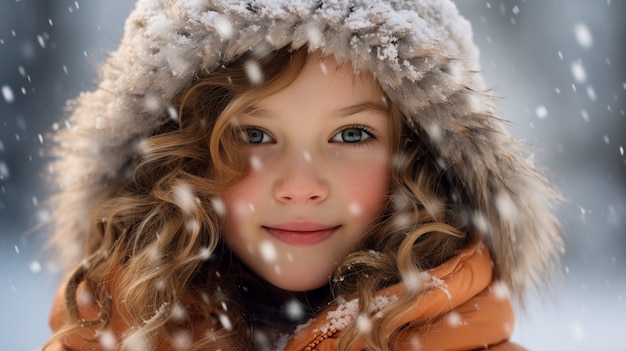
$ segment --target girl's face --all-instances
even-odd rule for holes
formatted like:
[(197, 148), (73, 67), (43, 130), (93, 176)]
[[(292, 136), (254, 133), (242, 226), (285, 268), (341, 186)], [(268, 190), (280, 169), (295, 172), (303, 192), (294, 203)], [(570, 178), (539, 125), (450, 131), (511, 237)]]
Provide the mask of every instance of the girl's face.
[(390, 122), (382, 91), (370, 76), (365, 74), (355, 77), (349, 64), (338, 67), (332, 58), (321, 60), (318, 54), (310, 54), (302, 71), (295, 81), (283, 91), (260, 100), (236, 117), (236, 121), (245, 131), (244, 136), (249, 144), (251, 170), (249, 174), (222, 194), (226, 209), (224, 239), (233, 252), (254, 272), (275, 286), (289, 291), (305, 291), (326, 285), (338, 262), (355, 249), (370, 225), (376, 222), (384, 204), (389, 185), (391, 145)]

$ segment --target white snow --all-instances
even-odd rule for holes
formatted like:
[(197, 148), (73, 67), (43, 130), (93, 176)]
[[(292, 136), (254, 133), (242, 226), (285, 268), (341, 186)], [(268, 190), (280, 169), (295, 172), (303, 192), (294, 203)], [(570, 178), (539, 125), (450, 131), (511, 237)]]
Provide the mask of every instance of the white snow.
[(402, 280), (407, 290), (411, 291), (415, 291), (423, 287), (426, 282), (432, 277), (426, 272), (411, 272), (402, 274)]
[(105, 330), (100, 332), (98, 337), (100, 345), (102, 346), (104, 350), (109, 351), (110, 351), (114, 350), (117, 345), (117, 340), (115, 335), (111, 330), (107, 329)]
[(509, 299), (510, 297), (510, 291), (506, 283), (505, 283), (501, 281), (495, 281), (490, 287), (491, 292), (493, 293), (496, 298), (501, 299)]
[(229, 20), (223, 17), (218, 17), (216, 18), (215, 19), (215, 28), (219, 35), (224, 39), (229, 39), (232, 37), (233, 31), (233, 27)]
[(536, 116), (540, 119), (543, 119), (547, 118), (548, 114), (548, 112), (547, 108), (543, 105), (540, 105), (535, 108), (535, 112)]
[(3, 161), (0, 160), (0, 180), (5, 180), (9, 179), (10, 175), (9, 168), (7, 164)]
[(227, 331), (228, 331), (232, 330), (232, 324), (229, 318), (226, 314), (220, 314), (218, 317), (219, 320), (223, 328)]
[(223, 201), (220, 197), (213, 197), (211, 200), (211, 205), (218, 215), (223, 216), (226, 214), (226, 209), (225, 205)]
[[(329, 322), (319, 327), (318, 331), (325, 333), (332, 329), (341, 330), (348, 326), (353, 321), (357, 315), (358, 309), (358, 299), (352, 299), (352, 300), (341, 303), (336, 310), (329, 312), (326, 318)], [(397, 301), (398, 297), (394, 296), (389, 297), (380, 295), (375, 297), (373, 302), (369, 309), (368, 313), (374, 313), (382, 309), (393, 302)]]
[(176, 108), (172, 105), (168, 105), (167, 107), (167, 111), (168, 115), (173, 121), (177, 122), (178, 120), (178, 112)]
[(431, 123), (427, 128), (427, 132), (429, 136), (433, 141), (434, 142), (441, 142), (443, 134), (440, 125), (435, 123)]
[(245, 61), (245, 65), (244, 67), (248, 78), (250, 82), (254, 85), (260, 85), (263, 81), (264, 80), (263, 73), (259, 64), (256, 60), (252, 60)]
[(250, 165), (252, 169), (252, 170), (257, 172), (261, 170), (262, 170), (263, 165), (261, 160), (258, 156), (254, 155), (250, 156)]
[(210, 250), (207, 248), (202, 248), (200, 251), (199, 256), (202, 260), (206, 260), (210, 258), (211, 256), (211, 250)]
[(517, 213), (517, 207), (513, 202), (510, 196), (507, 192), (501, 192), (497, 194), (495, 199), (497, 208), (501, 217), (505, 219), (514, 219)]
[(150, 344), (146, 337), (141, 335), (137, 332), (130, 332), (124, 339), (122, 345), (122, 349), (128, 351), (143, 351), (151, 349), (149, 346)]
[(593, 45), (593, 37), (588, 27), (585, 23), (579, 22), (574, 27), (574, 34), (578, 43), (582, 48), (587, 49), (591, 48)]
[(14, 102), (14, 95), (13, 91), (10, 86), (6, 85), (3, 85), (1, 89), (3, 97), (7, 103), (11, 103)]
[(176, 350), (188, 350), (192, 342), (192, 336), (190, 332), (184, 330), (180, 330), (173, 333), (172, 337), (173, 341), (173, 345)]
[(352, 202), (348, 204), (348, 212), (354, 216), (360, 216), (362, 212), (362, 208), (360, 204), (355, 202)]
[(312, 161), (311, 156), (309, 152), (310, 151), (305, 150), (304, 152), (303, 150), (303, 156), (305, 160), (307, 163), (311, 163)]
[(473, 217), (473, 222), (477, 230), (482, 234), (487, 234), (489, 231), (489, 225), (487, 219), (484, 214), (480, 213), (475, 213)]
[(578, 61), (576, 61), (571, 64), (570, 68), (576, 82), (581, 83), (583, 83), (587, 81), (587, 76), (586, 71), (582, 63)]
[(597, 96), (595, 90), (592, 86), (587, 86), (586, 88), (586, 92), (588, 96), (591, 101), (595, 101), (597, 100)]
[(273, 262), (276, 260), (277, 256), (277, 252), (275, 247), (273, 243), (269, 241), (264, 241), (260, 243), (259, 248), (260, 253), (263, 259), (267, 262)]
[(180, 321), (185, 319), (187, 315), (187, 312), (185, 308), (182, 304), (178, 303), (176, 303), (172, 309), (171, 314), (171, 318), (176, 321)]
[(32, 261), (29, 266), (30, 271), (35, 274), (40, 272), (42, 267), (41, 268), (41, 264), (37, 261)]
[(186, 214), (190, 214), (194, 209), (196, 205), (195, 198), (191, 189), (190, 185), (185, 183), (180, 182), (173, 187), (174, 200), (177, 206), (179, 206)]
[(450, 311), (452, 312), (447, 313), (445, 317), (445, 322), (451, 327), (455, 328), (463, 325), (463, 322), (461, 316), (458, 312), (454, 311)]
[(356, 321), (356, 327), (359, 333), (361, 334), (365, 334), (370, 332), (372, 328), (372, 324), (370, 318), (365, 314), (362, 313), (357, 316)]
[(287, 302), (286, 307), (287, 316), (293, 320), (300, 320), (304, 314), (304, 311), (302, 303), (301, 303), (296, 299), (292, 299)]

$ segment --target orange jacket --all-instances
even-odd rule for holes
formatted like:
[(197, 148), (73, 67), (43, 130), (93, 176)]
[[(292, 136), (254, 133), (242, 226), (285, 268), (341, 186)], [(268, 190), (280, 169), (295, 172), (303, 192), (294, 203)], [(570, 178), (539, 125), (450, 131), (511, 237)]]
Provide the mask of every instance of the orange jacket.
[[(410, 327), (403, 329), (396, 343), (396, 349), (403, 349), (435, 351), (471, 350), (487, 348), (498, 351), (519, 351), (524, 349), (507, 341), (513, 329), (514, 318), (508, 295), (492, 284), (492, 263), (488, 252), (481, 242), (463, 251), (459, 255), (430, 271), (431, 289), (402, 315), (402, 322)], [(333, 305), (318, 315), (305, 327), (300, 329), (288, 342), (285, 351), (296, 351), (305, 350), (328, 351), (336, 350), (336, 341), (341, 335), (341, 328), (355, 318), (347, 304), (339, 306)], [(68, 336), (51, 350), (101, 350), (100, 346), (86, 341), (84, 337), (93, 337), (96, 331), (85, 327), (84, 334)], [(51, 329), (56, 330), (62, 326), (65, 318), (65, 307), (62, 287), (54, 303), (50, 319)], [(403, 284), (397, 284), (381, 291), (379, 295), (383, 300), (392, 300), (403, 293), (405, 288)], [(112, 330), (119, 338), (127, 328), (126, 324), (116, 319), (114, 314), (111, 323)], [(94, 305), (88, 306), (81, 305), (81, 316), (86, 318), (95, 317), (98, 313), (98, 307)], [(354, 351), (364, 349), (363, 341), (359, 340)]]
[[(491, 350), (504, 351), (523, 350), (525, 349), (507, 341), (513, 329), (514, 317), (508, 296), (492, 286), (492, 263), (487, 250), (481, 242), (461, 252), (455, 257), (429, 272), (433, 283), (430, 291), (402, 316), (404, 322), (409, 325), (401, 334), (394, 347), (399, 350), (415, 350), (436, 351), (471, 350), (487, 348)], [(333, 328), (333, 324), (345, 325), (345, 321), (337, 321), (337, 305), (325, 311), (306, 327), (298, 332), (287, 345), (286, 351), (306, 350), (327, 351), (336, 350), (336, 342), (342, 331)], [(392, 297), (401, 295), (405, 289), (401, 283), (382, 290), (380, 296)], [(428, 326), (417, 329), (410, 326), (428, 322)], [(354, 350), (363, 350), (364, 346), (361, 340)]]

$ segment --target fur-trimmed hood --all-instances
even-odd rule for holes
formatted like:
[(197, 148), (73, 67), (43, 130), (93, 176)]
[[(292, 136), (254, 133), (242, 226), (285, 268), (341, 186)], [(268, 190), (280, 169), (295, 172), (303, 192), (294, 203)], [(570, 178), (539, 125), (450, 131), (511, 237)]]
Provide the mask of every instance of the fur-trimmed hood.
[(524, 145), (510, 135), (494, 112), (479, 71), (478, 51), (473, 41), (471, 27), (449, 0), (240, 0), (138, 0), (136, 7), (127, 20), (120, 48), (111, 54), (101, 70), (101, 81), (95, 91), (84, 93), (71, 102), (68, 128), (55, 133), (58, 160), (53, 165), (55, 182), (59, 189), (57, 208), (63, 215), (55, 217), (50, 241), (59, 259), (65, 262), (78, 262), (83, 259), (83, 239), (88, 218), (95, 200), (105, 187), (127, 177), (129, 163), (138, 152), (138, 142), (168, 119), (168, 106), (173, 96), (189, 86), (198, 72), (215, 70), (255, 48), (307, 47), (334, 56), (339, 63), (349, 61), (356, 71), (370, 71), (407, 118), (410, 126), (428, 135), (454, 188), (453, 194), (462, 205), (469, 221), (482, 233), (493, 254), (498, 274), (517, 292), (522, 292), (528, 279), (538, 284), (542, 275), (552, 269), (562, 249), (562, 242), (552, 208), (558, 197), (548, 183), (534, 168)]

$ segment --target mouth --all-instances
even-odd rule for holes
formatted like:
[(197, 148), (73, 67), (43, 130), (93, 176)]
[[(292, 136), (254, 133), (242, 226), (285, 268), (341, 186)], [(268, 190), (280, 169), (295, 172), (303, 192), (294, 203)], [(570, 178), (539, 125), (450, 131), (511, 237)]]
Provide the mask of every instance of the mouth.
[(263, 229), (275, 238), (287, 244), (300, 246), (313, 245), (324, 241), (333, 235), (341, 226), (332, 226), (311, 222), (290, 222), (269, 226), (262, 226)]

